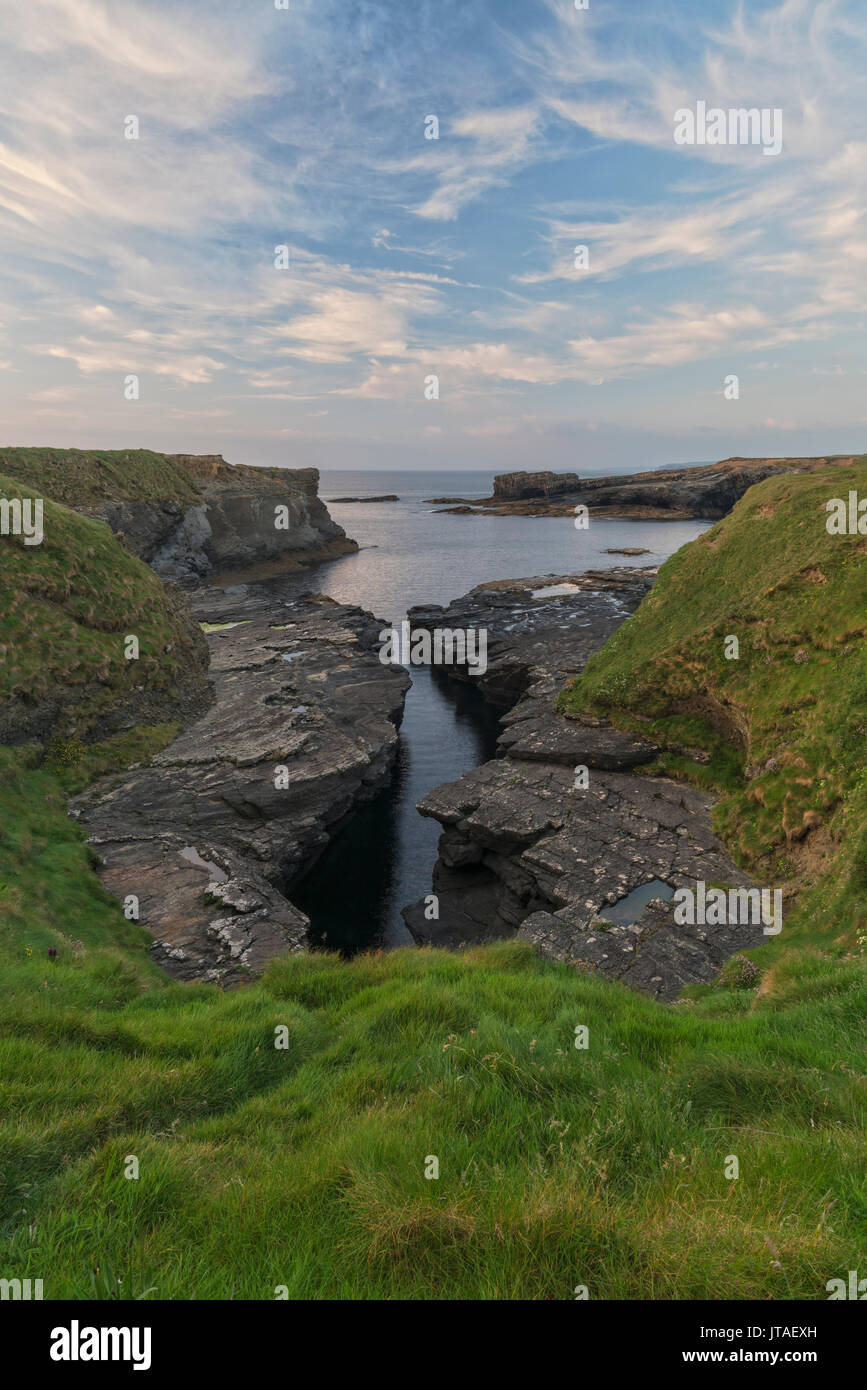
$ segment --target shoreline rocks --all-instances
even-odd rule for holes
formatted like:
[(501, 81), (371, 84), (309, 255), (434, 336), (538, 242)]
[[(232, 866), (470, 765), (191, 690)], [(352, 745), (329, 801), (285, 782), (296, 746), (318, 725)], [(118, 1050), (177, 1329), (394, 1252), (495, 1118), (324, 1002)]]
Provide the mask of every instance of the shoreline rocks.
[(71, 813), (81, 821), (101, 862), (98, 872), (106, 888), (122, 900), (138, 898), (139, 918), (156, 937), (151, 955), (174, 977), (232, 984), (262, 969), (273, 955), (305, 949), (308, 919), (290, 903), (291, 884), (309, 869), (358, 804), (374, 795), (391, 775), (408, 676), (401, 668), (382, 666), (375, 653), (382, 622), (362, 611), (314, 594), (283, 602), (241, 586), (198, 590), (191, 597), (195, 615), (206, 627), (215, 697), (210, 709), (147, 766), (101, 780), (71, 802)]
[[(510, 713), (509, 722), (529, 717), (529, 710), (542, 714), (571, 675), (579, 673), (587, 660), (634, 610), (653, 585), (657, 568), (621, 567), (489, 582), (478, 586), (446, 607), (436, 605), (412, 607), (407, 614), (412, 628), (487, 628), (487, 672), (478, 678), (466, 667), (449, 666), (448, 675), (472, 682), (492, 705)], [(522, 715), (514, 708), (520, 698)]]
[(586, 505), (591, 516), (654, 520), (718, 519), (727, 514), (751, 485), (776, 474), (813, 471), (834, 465), (849, 466), (854, 456), (837, 455), (820, 457), (748, 459), (736, 456), (711, 465), (663, 469), (597, 478), (581, 478), (575, 473), (560, 474), (515, 472), (496, 476), (492, 496), (484, 500), (459, 497), (429, 500), (457, 505), (447, 509), (498, 515), (559, 516), (574, 515), (576, 505)]
[[(711, 830), (711, 797), (665, 778), (637, 774), (634, 769), (653, 760), (659, 750), (650, 742), (615, 729), (603, 720), (576, 720), (554, 712), (554, 696), (636, 607), (652, 584), (656, 571), (622, 569), (482, 585), (445, 609), (412, 609), (412, 626), (488, 627), (489, 665), (482, 678), (465, 669), (447, 668), (452, 677), (472, 681), (503, 714), (497, 759), (431, 791), (418, 805), (419, 813), (439, 821), (443, 828), (432, 886), (439, 899), (439, 921), (426, 920), (424, 899), (403, 909), (404, 919), (418, 944), (456, 946), (518, 934), (547, 957), (618, 978), (661, 999), (673, 999), (685, 983), (711, 980), (729, 954), (763, 941), (761, 926), (689, 927), (675, 924), (671, 904), (656, 898), (636, 912), (636, 921), (620, 925), (603, 919), (605, 909), (656, 878), (676, 889), (699, 881), (747, 888), (752, 882), (739, 871)], [(576, 786), (575, 768), (588, 769), (588, 786)]]
[[(175, 977), (235, 983), (280, 952), (303, 949), (309, 920), (286, 898), (286, 889), (309, 868), (359, 803), (373, 795), (390, 775), (409, 676), (381, 665), (375, 650), (382, 624), (370, 614), (314, 594), (282, 600), (248, 585), (358, 549), (318, 499), (318, 470), (231, 467), (222, 457), (115, 451), (9, 450), (7, 466), (62, 496), (61, 506), (114, 529), (106, 541), (128, 567), (133, 556), (150, 566), (191, 652), (161, 700), (138, 694), (119, 703), (95, 730), (100, 734), (154, 717), (183, 719), (183, 731), (149, 763), (100, 780), (70, 802), (70, 815), (81, 820), (101, 858), (101, 880), (154, 935), (153, 957)], [(215, 587), (196, 588), (204, 577)]]

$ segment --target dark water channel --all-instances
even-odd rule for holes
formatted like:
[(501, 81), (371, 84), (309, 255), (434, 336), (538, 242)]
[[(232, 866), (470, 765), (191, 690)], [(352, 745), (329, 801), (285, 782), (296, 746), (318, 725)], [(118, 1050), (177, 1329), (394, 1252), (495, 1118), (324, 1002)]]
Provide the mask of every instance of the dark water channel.
[[(607, 553), (607, 546), (646, 546), (647, 554), (637, 563), (656, 563), (705, 530), (705, 522), (639, 522), (600, 518), (589, 531), (577, 531), (569, 518), (497, 517), (435, 514), (426, 499), (442, 495), (485, 496), (491, 492), (491, 474), (322, 474), (322, 497), (399, 494), (399, 503), (331, 504), (331, 514), (361, 546), (360, 551), (276, 585), (280, 597), (313, 590), (371, 611), (386, 624), (400, 622), (413, 604), (448, 603), (478, 584), (500, 578), (563, 573), (624, 563), (622, 556)], [(428, 668), (413, 666), (401, 730), (397, 763), (391, 784), (357, 811), (303, 880), (292, 885), (290, 899), (310, 917), (313, 942), (346, 952), (413, 944), (399, 909), (429, 893), (441, 826), (417, 813), (415, 804), (436, 785), (450, 781), (494, 756), (499, 717), (473, 688)]]
[(417, 814), (416, 803), (438, 783), (449, 781), (494, 756), (499, 717), (474, 689), (426, 667), (412, 667), (413, 685), (407, 696), (396, 767), (392, 782), (358, 811), (301, 882), (293, 886), (290, 899), (311, 918), (311, 942), (349, 953), (378, 946), (391, 947), (413, 943), (400, 914), (401, 908), (431, 891), (431, 874), (442, 826)]

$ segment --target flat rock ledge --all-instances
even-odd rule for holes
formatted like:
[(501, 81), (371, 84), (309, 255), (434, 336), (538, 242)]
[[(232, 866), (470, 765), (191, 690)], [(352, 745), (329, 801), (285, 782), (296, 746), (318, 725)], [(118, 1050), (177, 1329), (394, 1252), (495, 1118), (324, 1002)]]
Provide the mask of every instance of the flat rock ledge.
[(147, 766), (102, 780), (73, 801), (70, 812), (81, 820), (101, 861), (100, 876), (107, 889), (125, 902), (137, 897), (139, 919), (154, 934), (153, 958), (175, 978), (232, 984), (261, 971), (273, 956), (306, 949), (309, 921), (290, 901), (292, 883), (307, 870), (360, 803), (373, 795), (390, 777), (409, 677), (402, 668), (381, 665), (375, 650), (383, 624), (369, 614), (315, 594), (282, 602), (242, 586), (195, 591), (191, 598), (197, 619), (206, 624), (215, 697), (210, 709)]
[[(439, 921), (426, 920), (424, 899), (404, 909), (403, 916), (417, 943), (454, 947), (518, 935), (549, 958), (621, 980), (666, 1001), (675, 998), (685, 984), (711, 981), (731, 954), (764, 941), (762, 926), (688, 926), (675, 923), (671, 903), (657, 897), (636, 912), (636, 921), (622, 925), (605, 919), (604, 913), (633, 891), (657, 879), (678, 890), (697, 884), (753, 887), (711, 831), (712, 798), (680, 783), (634, 772), (660, 751), (652, 743), (617, 730), (602, 720), (579, 721), (554, 712), (553, 698), (636, 606), (652, 584), (656, 571), (621, 569), (484, 585), (444, 609), (415, 609), (409, 614), (414, 626), (488, 627), (489, 666), (483, 677), (450, 667), (455, 677), (473, 681), (504, 714), (497, 759), (431, 791), (417, 808), (443, 825), (432, 886), (439, 899)], [(575, 767), (589, 768), (589, 786), (576, 788)]]

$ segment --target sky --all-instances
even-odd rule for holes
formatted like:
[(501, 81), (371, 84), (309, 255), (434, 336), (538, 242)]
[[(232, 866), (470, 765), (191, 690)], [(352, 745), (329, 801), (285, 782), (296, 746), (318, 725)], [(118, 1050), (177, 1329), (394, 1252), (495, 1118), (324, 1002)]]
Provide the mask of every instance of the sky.
[[(403, 0), (2, 0), (0, 33), (0, 443), (221, 453), (232, 462), (294, 467), (618, 471), (724, 457), (867, 452), (867, 211), (866, 0), (653, 0)], [(760, 144), (676, 142), (677, 113), (700, 104), (781, 112), (782, 149), (768, 156)]]

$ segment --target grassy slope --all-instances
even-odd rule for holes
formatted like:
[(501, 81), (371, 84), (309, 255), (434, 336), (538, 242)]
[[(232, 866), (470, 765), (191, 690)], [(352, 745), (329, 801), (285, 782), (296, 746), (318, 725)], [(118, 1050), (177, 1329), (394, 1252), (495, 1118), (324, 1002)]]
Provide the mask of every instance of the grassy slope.
[[(137, 687), (169, 699), (191, 657), (190, 639), (165, 600), (165, 588), (154, 573), (120, 546), (104, 523), (81, 516), (44, 499), (43, 544), (29, 547), (17, 535), (0, 536), (0, 707), (14, 697), (30, 708), (59, 688), (65, 690), (66, 724), (57, 734), (66, 737), (73, 725), (78, 736), (87, 738), (107, 713), (133, 698)], [(0, 496), (34, 497), (39, 494), (0, 474)], [(125, 658), (125, 635), (138, 636), (141, 656), (132, 662)]]
[[(5, 1276), (44, 1278), (47, 1296), (259, 1298), (286, 1284), (291, 1297), (569, 1298), (579, 1282), (595, 1297), (824, 1298), (826, 1280), (863, 1263), (867, 1202), (864, 1192), (864, 960), (840, 939), (840, 920), (811, 942), (761, 948), (776, 953), (759, 991), (704, 988), (689, 1002), (666, 1008), (614, 984), (543, 962), (517, 942), (464, 953), (398, 952), (343, 962), (322, 954), (276, 961), (263, 980), (233, 994), (167, 983), (147, 961), (145, 931), (126, 922), (87, 868), (88, 850), (63, 808), (66, 773), (27, 768), (17, 751), (0, 751), (0, 991), (0, 1168), (0, 1264)], [(590, 1026), (589, 1050), (572, 1046), (576, 1023)], [(731, 1153), (740, 1159), (740, 1179), (727, 1182), (723, 1164)], [(424, 1180), (425, 1156), (439, 1156), (440, 1179)], [(141, 1160), (138, 1181), (122, 1177), (128, 1154)], [(664, 631), (666, 577), (653, 606)], [(274, 1028), (287, 1026), (289, 1047), (274, 1049)]]
[[(96, 506), (107, 499), (149, 501), (167, 499), (193, 504), (200, 500), (200, 494), (188, 472), (164, 455), (147, 450), (87, 450), (48, 448), (0, 447), (0, 471), (41, 495), (70, 506)], [(0, 495), (12, 495), (1, 488)]]
[[(867, 923), (867, 538), (827, 534), (825, 501), (854, 491), (867, 496), (867, 460), (849, 469), (771, 479), (751, 489), (730, 515), (663, 565), (654, 591), (560, 700), (566, 711), (602, 713), (619, 725), (651, 734), (665, 748), (660, 768), (723, 792), (714, 824), (742, 863), (767, 880), (807, 886), (778, 947), (798, 934), (854, 944)], [(739, 659), (725, 659), (725, 641), (731, 634), (739, 638)]]

